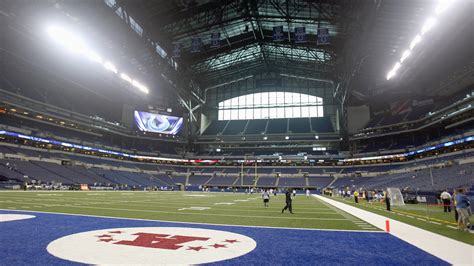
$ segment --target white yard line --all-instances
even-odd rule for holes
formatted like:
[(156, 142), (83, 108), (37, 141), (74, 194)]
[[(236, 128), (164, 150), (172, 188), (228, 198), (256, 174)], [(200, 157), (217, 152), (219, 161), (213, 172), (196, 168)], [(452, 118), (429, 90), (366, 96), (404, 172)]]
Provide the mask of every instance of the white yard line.
[(437, 234), (430, 232), (426, 230), (373, 213), (341, 202), (317, 195), (315, 197), (329, 204), (353, 215), (371, 224), (380, 229), (385, 230), (385, 223), (388, 219), (390, 223), (390, 234), (403, 240), (449, 263), (456, 265), (473, 265), (474, 259), (474, 247), (468, 244)]

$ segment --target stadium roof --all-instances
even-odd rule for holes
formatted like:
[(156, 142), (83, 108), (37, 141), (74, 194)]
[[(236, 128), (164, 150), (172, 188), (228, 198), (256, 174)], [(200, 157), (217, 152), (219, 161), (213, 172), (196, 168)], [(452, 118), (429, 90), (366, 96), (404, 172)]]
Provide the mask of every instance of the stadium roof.
[[(322, 0), (301, 1), (269, 0), (212, 1), (208, 0), (174, 1), (132, 1), (108, 0), (115, 3), (113, 7), (125, 10), (143, 27), (145, 35), (167, 51), (170, 57), (177, 42), (181, 45), (181, 54), (179, 58), (174, 58), (183, 72), (202, 88), (208, 87), (257, 73), (275, 72), (329, 79), (341, 84), (341, 88), (350, 84), (360, 92), (363, 88), (387, 86), (385, 78), (386, 74), (408, 46), (425, 21), (434, 11), (439, 1), (417, 1), (381, 0), (376, 1)], [(317, 45), (317, 28), (328, 29), (330, 36), (330, 45)], [(304, 43), (295, 43), (293, 34), (295, 27), (305, 26), (308, 41)], [(448, 11), (444, 29), (451, 27), (456, 23), (467, 24), (449, 17), (449, 12), (456, 12), (463, 18), (463, 11), (459, 7), (455, 10)], [(286, 38), (280, 42), (275, 42), (272, 37), (274, 26), (282, 26)], [(211, 47), (211, 35), (214, 31), (220, 33), (221, 43), (220, 47)], [(192, 53), (192, 43), (194, 38), (200, 38), (202, 45), (200, 52)]]
[[(205, 89), (220, 84), (261, 73), (274, 73), (332, 80), (337, 87), (335, 96), (345, 100), (351, 93), (362, 99), (381, 87), (394, 87), (424, 93), (433, 93), (431, 83), (439, 82), (431, 78), (465, 63), (472, 51), (473, 35), (465, 32), (472, 23), (472, 3), (461, 1), (439, 19), (436, 31), (424, 41), (399, 72), (398, 81), (386, 82), (385, 76), (419, 31), (425, 20), (433, 13), (438, 1), (362, 0), (238, 0), (234, 1), (194, 0), (134, 0), (106, 0), (90, 2), (62, 1), (38, 1), (33, 4), (26, 4), (21, 1), (7, 1), (0, 6), (1, 10), (10, 17), (12, 25), (23, 19), (38, 18), (31, 23), (42, 23), (59, 18), (52, 13), (62, 12), (77, 22), (77, 28), (87, 33), (87, 37), (101, 44), (99, 50), (105, 53), (129, 74), (150, 87), (150, 96), (162, 95), (164, 84), (170, 84), (180, 91), (181, 96), (203, 98)], [(295, 27), (305, 26), (308, 41), (304, 43), (295, 43), (293, 34)], [(317, 45), (317, 29), (328, 29), (330, 37), (330, 44)], [(284, 40), (275, 43), (272, 36), (274, 26), (283, 26)], [(220, 32), (220, 47), (211, 47), (211, 33)], [(200, 52), (191, 52), (193, 38), (201, 38), (202, 46)], [(414, 80), (426, 90), (415, 90), (413, 85), (401, 87), (400, 82), (407, 83)], [(176, 43), (181, 44), (181, 57), (172, 57)], [(9, 40), (11, 50), (19, 44)], [(31, 27), (25, 31), (33, 32), (38, 29)], [(448, 32), (450, 37), (443, 40)], [(20, 46), (28, 46), (28, 42)]]
[[(233, 79), (247, 75), (251, 71), (255, 73), (262, 72), (297, 73), (334, 79), (335, 69), (346, 41), (357, 26), (350, 23), (354, 10), (358, 10), (366, 6), (366, 1), (189, 1), (117, 1), (116, 5), (128, 11), (131, 16), (142, 25), (148, 37), (156, 41), (171, 53), (176, 42), (181, 44), (181, 57), (176, 59), (180, 67), (187, 69), (187, 73), (202, 86), (211, 86), (229, 78)], [(331, 43), (327, 45), (316, 45), (317, 28), (325, 28), (329, 30)], [(306, 26), (307, 43), (294, 43), (294, 27)], [(282, 42), (274, 42), (272, 36), (273, 26), (283, 26), (285, 38)], [(191, 52), (192, 38), (201, 38), (202, 44), (201, 52), (195, 53)], [(220, 47), (210, 47), (211, 35), (218, 31), (222, 40)]]

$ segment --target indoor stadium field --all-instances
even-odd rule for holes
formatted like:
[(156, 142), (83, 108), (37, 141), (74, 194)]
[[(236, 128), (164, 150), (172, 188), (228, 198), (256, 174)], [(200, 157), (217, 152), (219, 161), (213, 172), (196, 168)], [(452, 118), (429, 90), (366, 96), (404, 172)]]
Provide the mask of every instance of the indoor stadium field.
[(0, 5), (0, 266), (39, 265), (404, 265), (474, 265), (474, 0), (1, 0)]

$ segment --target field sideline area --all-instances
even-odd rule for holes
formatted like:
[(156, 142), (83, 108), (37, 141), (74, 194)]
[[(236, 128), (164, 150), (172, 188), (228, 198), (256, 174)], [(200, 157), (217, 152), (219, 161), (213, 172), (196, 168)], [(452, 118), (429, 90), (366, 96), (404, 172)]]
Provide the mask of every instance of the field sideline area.
[(392, 212), (385, 211), (385, 204), (376, 202), (367, 203), (366, 201), (361, 199), (357, 205), (352, 199), (343, 199), (339, 197), (333, 197), (330, 199), (335, 199), (341, 202), (378, 214), (430, 231), (474, 246), (474, 238), (472, 233), (463, 232), (457, 229), (457, 224), (454, 220), (454, 210), (449, 213), (444, 213), (442, 208), (443, 207), (423, 204), (407, 204), (404, 206), (392, 206)]
[(90, 215), (170, 221), (257, 226), (323, 229), (358, 230), (379, 230), (372, 226), (313, 197), (307, 197), (303, 195), (297, 195), (294, 200), (293, 206), (295, 214), (281, 213), (281, 209), (285, 205), (283, 193), (270, 199), (270, 207), (264, 209), (260, 194), (224, 193), (167, 192), (96, 192), (29, 191), (25, 192), (0, 192), (0, 209), (8, 209), (49, 212)]

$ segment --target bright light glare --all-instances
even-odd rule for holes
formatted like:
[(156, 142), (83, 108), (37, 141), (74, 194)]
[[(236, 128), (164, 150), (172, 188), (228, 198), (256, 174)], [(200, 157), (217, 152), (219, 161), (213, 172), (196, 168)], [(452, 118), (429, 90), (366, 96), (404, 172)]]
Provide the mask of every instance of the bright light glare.
[(436, 23), (438, 21), (435, 18), (431, 17), (429, 18), (428, 18), (422, 28), (421, 33), (423, 35), (427, 32), (431, 30)]
[(392, 69), (392, 71), (390, 71), (387, 75), (386, 79), (389, 80), (395, 76), (396, 75), (396, 71), (395, 73)]
[[(81, 38), (72, 33), (67, 31), (63, 28), (55, 26), (49, 26), (46, 30), (49, 36), (55, 41), (70, 50), (76, 53), (80, 53), (86, 56), (90, 60), (94, 62), (102, 64), (104, 68), (118, 75), (118, 70), (115, 65), (108, 61), (104, 61), (98, 54), (91, 50), (87, 48), (87, 47)], [(130, 82), (130, 83), (141, 91), (147, 94), (149, 93), (149, 89), (145, 86), (141, 84), (137, 81), (131, 79), (127, 74), (121, 73), (120, 76), (123, 80)]]
[(87, 55), (88, 59), (94, 62), (102, 64), (103, 62), (103, 60), (99, 55), (92, 51), (88, 51), (86, 55)]
[(149, 91), (147, 87), (139, 83), (138, 81), (134, 80), (132, 81), (132, 85), (136, 87), (141, 91), (145, 93), (148, 93)]
[(392, 70), (394, 72), (396, 72), (401, 66), (401, 65), (398, 61), (394, 66)]
[(77, 53), (82, 53), (88, 50), (84, 42), (78, 37), (62, 28), (54, 26), (51, 26), (47, 28), (47, 32), (55, 41), (64, 46), (70, 50)]
[(435, 11), (436, 15), (438, 15), (444, 12), (453, 2), (453, 0), (439, 0), (438, 4)]
[(411, 52), (410, 50), (405, 50), (403, 53), (401, 58), (400, 61), (402, 63), (410, 56)]
[(132, 79), (127, 75), (123, 73), (121, 73), (120, 76), (122, 79), (128, 82), (132, 83)]
[(117, 68), (110, 62), (106, 61), (108, 62), (105, 62), (103, 66), (108, 70), (113, 72), (117, 74), (118, 72)]
[(413, 50), (416, 45), (422, 41), (420, 40), (422, 40), (420, 35), (416, 35), (415, 37), (410, 44), (410, 50)]

